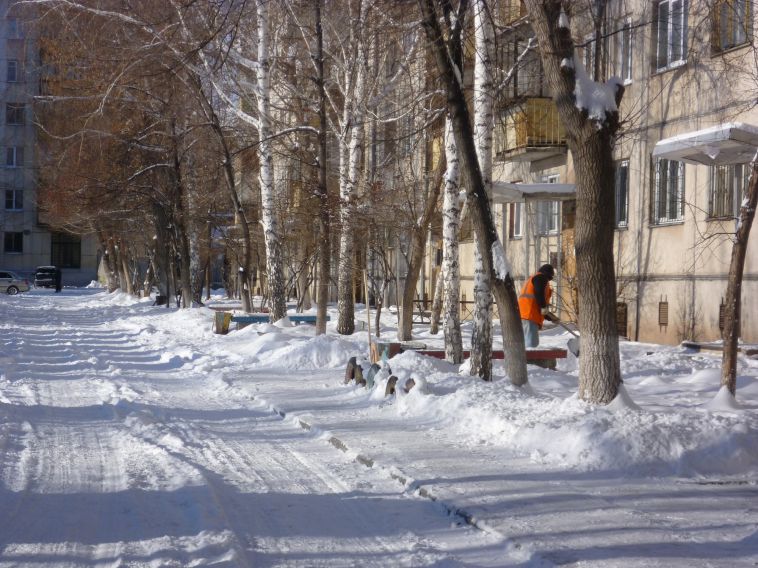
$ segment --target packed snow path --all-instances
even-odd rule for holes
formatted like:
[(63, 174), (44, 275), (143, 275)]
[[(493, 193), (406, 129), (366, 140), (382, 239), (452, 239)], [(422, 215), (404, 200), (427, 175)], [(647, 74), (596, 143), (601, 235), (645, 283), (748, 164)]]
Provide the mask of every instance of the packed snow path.
[(191, 349), (164, 351), (159, 332), (128, 321), (128, 309), (91, 300), (91, 292), (66, 290), (61, 295), (39, 292), (0, 300), (0, 562), (0, 566), (182, 566), (205, 565), (254, 566), (354, 566), (490, 564), (502, 547), (497, 538), (467, 526), (427, 499), (407, 495), (397, 482), (354, 461), (317, 436), (284, 419), (254, 398), (218, 379), (233, 365), (222, 357), (207, 358)]

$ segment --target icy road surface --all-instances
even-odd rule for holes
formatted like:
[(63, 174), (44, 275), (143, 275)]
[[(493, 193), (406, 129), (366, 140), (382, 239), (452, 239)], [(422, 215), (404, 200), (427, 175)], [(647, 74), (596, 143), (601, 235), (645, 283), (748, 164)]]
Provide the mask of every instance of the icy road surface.
[(0, 566), (29, 566), (447, 566), (495, 564), (503, 549), (497, 538), (467, 526), (431, 501), (406, 494), (400, 484), (350, 459), (321, 438), (280, 417), (245, 394), (208, 377), (228, 372), (223, 356), (203, 359), (197, 352), (171, 353), (127, 316), (146, 307), (104, 305), (90, 299), (96, 291), (66, 290), (58, 295), (41, 290), (0, 301)]

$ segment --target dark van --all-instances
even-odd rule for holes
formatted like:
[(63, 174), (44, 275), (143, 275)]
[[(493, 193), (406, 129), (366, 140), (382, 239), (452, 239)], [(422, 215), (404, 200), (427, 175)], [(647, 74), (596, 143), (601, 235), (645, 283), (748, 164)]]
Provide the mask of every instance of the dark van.
[(34, 284), (36, 288), (56, 288), (56, 275), (59, 269), (54, 266), (40, 266), (35, 269)]

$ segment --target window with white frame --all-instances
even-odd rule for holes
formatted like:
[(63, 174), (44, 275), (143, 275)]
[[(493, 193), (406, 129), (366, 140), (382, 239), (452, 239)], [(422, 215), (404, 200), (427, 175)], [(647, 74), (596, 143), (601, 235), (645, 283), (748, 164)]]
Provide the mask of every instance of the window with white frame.
[(6, 82), (13, 83), (18, 81), (18, 60), (7, 60), (6, 71)]
[(628, 227), (628, 199), (629, 177), (629, 160), (622, 160), (616, 164), (615, 183), (615, 227), (620, 228)]
[(626, 18), (619, 21), (615, 39), (615, 74), (626, 83), (632, 82), (632, 23), (630, 18)]
[(654, 6), (656, 47), (655, 58), (655, 69), (661, 71), (682, 64), (686, 59), (688, 0), (659, 0)]
[(19, 189), (5, 189), (5, 209), (12, 211), (18, 211), (23, 210), (23, 191)]
[(24, 160), (24, 150), (23, 146), (10, 146), (6, 148), (6, 156), (5, 167), (22, 167)]
[(537, 201), (537, 217), (538, 233), (544, 235), (557, 234), (559, 227), (559, 217), (560, 201)]
[(518, 203), (509, 203), (509, 238), (514, 239), (518, 239), (523, 237), (523, 218), (524, 202)]
[(652, 202), (651, 223), (657, 225), (677, 222), (683, 220), (684, 214), (684, 163), (671, 160), (659, 159), (656, 163), (654, 190)]
[(736, 217), (741, 199), (747, 186), (750, 170), (746, 164), (715, 166), (711, 168), (711, 184), (709, 197), (708, 218), (717, 218)]
[(712, 10), (713, 17), (712, 34), (712, 46), (715, 51), (723, 51), (747, 43), (752, 37), (752, 22), (753, 18), (752, 5), (752, 0), (716, 0)]

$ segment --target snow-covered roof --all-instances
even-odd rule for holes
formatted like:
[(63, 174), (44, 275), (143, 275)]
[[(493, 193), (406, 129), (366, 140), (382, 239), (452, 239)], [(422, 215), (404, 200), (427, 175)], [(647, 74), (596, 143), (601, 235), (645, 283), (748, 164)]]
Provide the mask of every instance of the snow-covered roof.
[(541, 183), (520, 183), (498, 182), (493, 182), (492, 195), (494, 203), (505, 203), (544, 200), (559, 200), (574, 199), (576, 192), (575, 184)]
[(742, 123), (726, 123), (717, 126), (672, 137), (659, 141), (653, 151), (653, 157), (683, 161), (687, 163), (707, 165), (717, 165), (747, 163), (751, 161), (755, 155), (758, 148), (758, 127)]

